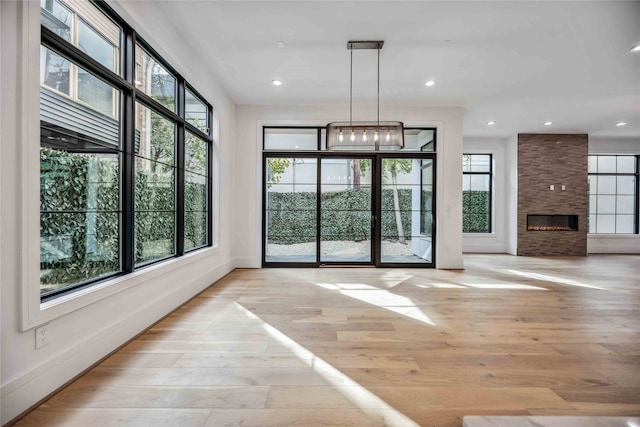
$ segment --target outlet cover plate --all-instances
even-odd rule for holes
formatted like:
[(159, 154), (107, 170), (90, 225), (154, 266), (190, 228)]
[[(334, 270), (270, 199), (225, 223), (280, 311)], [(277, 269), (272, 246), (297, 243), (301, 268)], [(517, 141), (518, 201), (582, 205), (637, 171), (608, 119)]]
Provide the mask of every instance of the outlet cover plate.
[(35, 329), (35, 337), (36, 343), (35, 341), (36, 350), (49, 344), (49, 337), (48, 335), (50, 324), (45, 324)]

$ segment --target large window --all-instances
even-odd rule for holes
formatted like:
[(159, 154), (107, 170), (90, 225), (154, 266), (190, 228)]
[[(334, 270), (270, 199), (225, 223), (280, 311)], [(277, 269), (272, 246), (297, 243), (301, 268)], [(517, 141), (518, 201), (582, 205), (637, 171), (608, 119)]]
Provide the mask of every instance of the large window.
[(588, 232), (594, 234), (637, 234), (639, 230), (638, 216), (639, 204), (639, 192), (638, 185), (640, 156), (630, 155), (589, 155), (588, 160), (588, 215)]
[[(126, 274), (155, 262), (181, 255), (188, 251), (211, 245), (211, 180), (212, 106), (124, 22), (103, 3), (84, 1), (41, 0), (40, 97), (41, 141), (40, 157), (41, 298), (50, 298), (116, 275)], [(134, 48), (123, 53), (124, 40), (135, 40)]]
[(463, 154), (463, 233), (491, 233), (492, 178), (492, 155), (488, 154)]

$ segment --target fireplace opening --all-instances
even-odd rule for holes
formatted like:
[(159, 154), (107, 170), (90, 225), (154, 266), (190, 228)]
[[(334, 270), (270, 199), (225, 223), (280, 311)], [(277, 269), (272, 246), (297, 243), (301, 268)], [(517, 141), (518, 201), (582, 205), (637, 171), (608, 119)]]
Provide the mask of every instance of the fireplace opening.
[(527, 231), (578, 231), (578, 215), (527, 215)]

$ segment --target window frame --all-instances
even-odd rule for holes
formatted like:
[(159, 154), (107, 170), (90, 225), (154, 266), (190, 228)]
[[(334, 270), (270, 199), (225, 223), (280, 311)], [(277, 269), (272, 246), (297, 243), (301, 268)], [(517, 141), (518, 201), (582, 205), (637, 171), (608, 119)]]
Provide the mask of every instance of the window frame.
[[(63, 287), (58, 291), (41, 294), (39, 300), (39, 311), (45, 305), (57, 304), (77, 295), (85, 295), (92, 287), (101, 288), (119, 278), (126, 279), (136, 272), (161, 263), (170, 263), (173, 259), (213, 246), (213, 175), (213, 154), (215, 147), (214, 135), (213, 106), (194, 88), (125, 21), (106, 4), (100, 1), (87, 0), (120, 28), (120, 50), (114, 50), (114, 66), (117, 71), (110, 70), (76, 46), (78, 21), (83, 18), (74, 10), (72, 35), (69, 42), (45, 26), (40, 21), (41, 6), (39, 2), (28, 8), (29, 14), (25, 18), (26, 24), (35, 25), (36, 9), (39, 31), (38, 50), (42, 45), (71, 62), (70, 80), (78, 78), (73, 76), (79, 66), (121, 92), (120, 103), (114, 102), (114, 109), (120, 109), (112, 118), (119, 118), (120, 125), (118, 149), (122, 151), (120, 169), (120, 203), (122, 212), (119, 255), (122, 267), (119, 272), (83, 281)], [(134, 227), (135, 159), (136, 101), (174, 123), (176, 129), (174, 145), (175, 149), (175, 251), (173, 255), (135, 266)], [(207, 231), (206, 245), (184, 251), (184, 151), (185, 135), (188, 131), (207, 143), (206, 174)], [(176, 112), (172, 111), (135, 86), (135, 49), (137, 44), (176, 79)], [(205, 105), (208, 125), (206, 133), (187, 122), (185, 116), (185, 93), (186, 88)], [(70, 92), (77, 95), (77, 83), (70, 83)], [(84, 23), (101, 35), (85, 18)], [(84, 102), (71, 96), (73, 101), (85, 106)], [(23, 325), (31, 323), (23, 317)], [(60, 93), (45, 85), (46, 89)], [(40, 72), (36, 66), (38, 77)]]
[[(592, 194), (598, 195), (597, 190), (596, 193), (592, 193), (588, 186), (587, 193), (587, 234), (594, 236), (612, 235), (619, 236), (627, 236), (640, 234), (640, 155), (636, 154), (615, 154), (596, 153), (592, 154), (588, 154), (588, 158), (593, 158), (604, 157), (616, 157), (616, 169), (617, 167), (617, 157), (634, 157), (635, 172), (605, 172), (587, 172), (588, 177), (595, 176), (595, 177), (604, 176), (618, 177), (623, 176), (631, 176), (635, 178), (634, 187), (634, 202), (633, 225), (633, 232), (627, 233), (617, 232), (617, 231), (606, 233), (591, 232), (589, 222), (591, 214), (590, 197)], [(617, 226), (617, 200), (618, 194), (617, 189), (615, 194), (616, 200), (614, 213), (604, 215), (614, 215)], [(597, 211), (592, 215), (598, 215)]]
[[(488, 176), (489, 180), (489, 206), (488, 231), (478, 232), (480, 231), (466, 232), (464, 230), (464, 225), (462, 231), (463, 235), (469, 235), (474, 234), (485, 235), (494, 233), (493, 218), (494, 217), (493, 213), (494, 195), (493, 186), (494, 158), (493, 153), (484, 153), (475, 152), (471, 153), (463, 153), (463, 162), (464, 160), (464, 156), (489, 156), (489, 171), (478, 172), (468, 171), (462, 171), (463, 176), (462, 177), (464, 181), (465, 175), (481, 175)], [(464, 202), (462, 205), (462, 214), (464, 218)]]
[[(323, 140), (326, 135), (326, 125), (273, 125), (267, 122), (259, 124), (259, 134), (261, 138), (260, 150), (262, 157), (261, 197), (260, 201), (261, 209), (261, 267), (291, 267), (295, 268), (312, 267), (316, 268), (325, 264), (340, 265), (340, 261), (331, 262), (321, 261), (321, 222), (319, 218), (321, 210), (321, 172), (322, 160), (333, 158), (363, 159), (372, 158), (372, 171), (377, 171), (382, 160), (400, 158), (426, 160), (431, 160), (433, 169), (432, 196), (432, 218), (431, 241), (432, 258), (430, 263), (410, 262), (398, 262), (382, 261), (382, 248), (377, 246), (382, 244), (381, 231), (381, 215), (374, 214), (375, 233), (371, 237), (371, 261), (365, 262), (346, 261), (342, 264), (349, 264), (370, 265), (378, 267), (419, 268), (435, 268), (437, 253), (436, 245), (437, 239), (437, 164), (438, 154), (436, 150), (439, 132), (439, 126), (419, 125), (404, 126), (404, 130), (427, 130), (433, 132), (433, 150), (424, 151), (420, 148), (404, 152), (392, 150), (343, 150), (335, 151), (327, 150)], [(281, 157), (290, 158), (314, 158), (319, 160), (316, 173), (316, 211), (318, 215), (316, 226), (316, 249), (314, 261), (295, 262), (291, 261), (267, 261), (267, 241), (265, 237), (268, 229), (267, 216), (267, 177), (268, 171), (265, 165), (268, 159)], [(316, 149), (274, 148), (266, 148), (265, 139), (268, 130), (316, 130)], [(381, 206), (381, 186), (378, 191), (374, 189), (382, 183), (375, 177), (372, 182), (372, 213)], [(421, 164), (420, 185), (422, 187), (422, 166)], [(423, 207), (423, 200), (421, 195), (419, 206)]]

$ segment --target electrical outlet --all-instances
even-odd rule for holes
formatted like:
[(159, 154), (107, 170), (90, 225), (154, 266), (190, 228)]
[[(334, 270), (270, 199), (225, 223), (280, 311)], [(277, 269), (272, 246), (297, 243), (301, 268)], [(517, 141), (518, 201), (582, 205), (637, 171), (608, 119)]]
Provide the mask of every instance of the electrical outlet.
[(49, 344), (49, 336), (48, 336), (50, 324), (46, 324), (36, 329), (35, 330), (36, 349), (38, 349)]

